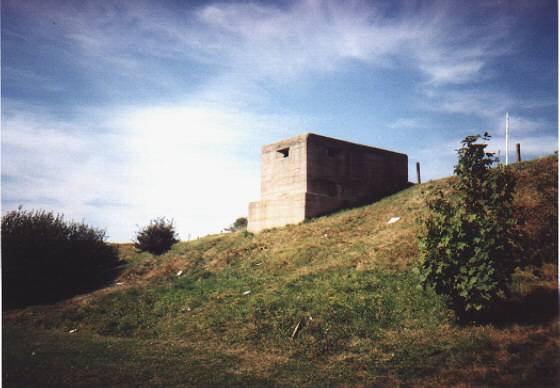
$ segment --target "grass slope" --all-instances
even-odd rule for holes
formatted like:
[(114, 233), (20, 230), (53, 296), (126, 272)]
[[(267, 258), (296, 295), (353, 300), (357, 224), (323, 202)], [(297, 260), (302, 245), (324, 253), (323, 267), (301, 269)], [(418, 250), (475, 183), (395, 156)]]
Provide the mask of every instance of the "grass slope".
[[(121, 257), (130, 263), (112, 286), (53, 305), (36, 306), (4, 313), (3, 381), (7, 386), (36, 385), (98, 386), (103, 385), (266, 385), (270, 384), (325, 385), (372, 384), (393, 385), (402, 383), (432, 385), (467, 384), (551, 385), (557, 382), (559, 366), (558, 348), (560, 344), (557, 319), (557, 158), (551, 157), (511, 166), (519, 178), (516, 206), (529, 266), (515, 273), (513, 298), (505, 302), (496, 318), (484, 325), (458, 326), (441, 297), (420, 288), (412, 268), (417, 257), (416, 224), (425, 211), (424, 196), (437, 188), (449, 190), (450, 178), (415, 186), (371, 205), (320, 218), (298, 225), (270, 230), (254, 236), (246, 233), (224, 234), (176, 244), (171, 251), (160, 257), (136, 253), (130, 245), (120, 246)], [(401, 217), (397, 223), (386, 224), (391, 217)]]

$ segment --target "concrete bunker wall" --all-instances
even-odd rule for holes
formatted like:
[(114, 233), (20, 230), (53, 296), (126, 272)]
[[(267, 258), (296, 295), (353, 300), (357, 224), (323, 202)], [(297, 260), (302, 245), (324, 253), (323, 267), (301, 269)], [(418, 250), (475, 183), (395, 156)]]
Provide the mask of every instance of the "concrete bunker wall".
[(406, 187), (408, 180), (408, 160), (407, 155), (352, 143), (317, 135), (310, 134), (308, 138), (307, 153), (307, 186), (308, 200), (306, 204), (306, 218), (314, 217), (340, 209), (372, 202)]
[(269, 228), (302, 222), (305, 218), (305, 196), (307, 185), (307, 135), (301, 135), (262, 147), (261, 158), (261, 200), (249, 204), (248, 231), (255, 232)]
[(261, 201), (251, 202), (249, 206), (248, 231), (256, 232), (269, 228), (302, 222), (305, 219), (322, 215), (344, 208), (355, 206), (376, 200), (406, 187), (408, 180), (408, 162), (407, 155), (312, 134), (305, 134), (262, 147), (261, 160)]
[(300, 193), (304, 193), (307, 188), (307, 145), (306, 136), (302, 135), (262, 147), (261, 156), (261, 199), (270, 199), (282, 197), (287, 194)]

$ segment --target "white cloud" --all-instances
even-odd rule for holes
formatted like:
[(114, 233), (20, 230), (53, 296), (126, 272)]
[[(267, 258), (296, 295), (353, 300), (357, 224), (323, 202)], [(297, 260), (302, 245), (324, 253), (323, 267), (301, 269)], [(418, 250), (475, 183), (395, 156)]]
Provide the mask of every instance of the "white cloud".
[[(512, 163), (515, 159), (515, 144), (519, 142), (521, 150), (521, 155), (523, 160), (532, 159), (538, 156), (552, 155), (551, 154), (558, 150), (558, 139), (556, 136), (546, 135), (542, 136), (510, 135), (509, 140), (509, 162)], [(489, 143), (488, 149), (495, 152), (500, 151), (500, 159), (505, 162), (505, 136), (501, 136), (493, 137)]]
[(509, 115), (509, 128), (512, 135), (526, 136), (524, 134), (531, 134), (547, 132), (550, 133), (554, 131), (555, 127), (556, 126), (551, 123), (541, 119), (533, 119), (531, 118), (513, 115)]
[(417, 118), (401, 118), (387, 125), (388, 128), (393, 129), (416, 129), (420, 127), (422, 127), (426, 124), (421, 119)]
[(87, 2), (59, 4), (55, 7), (47, 2), (8, 3), (10, 7), (35, 16), (38, 25), (55, 36), (61, 35), (81, 48), (83, 54), (101, 58), (127, 71), (141, 65), (146, 56), (169, 58), (185, 58), (226, 67), (245, 76), (282, 82), (299, 78), (309, 73), (325, 72), (343, 69), (347, 61), (355, 60), (378, 66), (393, 66), (398, 57), (409, 67), (417, 69), (424, 73), (428, 83), (434, 85), (465, 83), (484, 79), (485, 63), (505, 51), (500, 44), (509, 27), (500, 17), (487, 25), (474, 28), (463, 21), (470, 8), (463, 6), (459, 13), (452, 3), (406, 3), (399, 5), (398, 16), (389, 14), (384, 4), (359, 1), (339, 2), (335, 1), (303, 0), (281, 5), (254, 3), (215, 3), (197, 7), (172, 9), (148, 2)]
[(494, 27), (472, 29), (462, 23), (455, 13), (450, 4), (436, 3), (402, 9), (398, 17), (388, 17), (380, 4), (352, 1), (343, 3), (332, 1), (298, 1), (287, 7), (237, 3), (229, 4), (220, 3), (202, 7), (197, 14), (201, 29), (196, 40), (211, 57), (226, 58), (239, 68), (251, 70), (255, 75), (275, 79), (285, 77), (292, 78), (311, 72), (339, 70), (349, 60), (357, 60), (379, 66), (390, 66), (398, 56), (404, 59), (408, 65), (424, 72), (430, 84), (458, 84), (482, 79), (485, 62), (504, 52), (496, 46), (507, 32), (507, 26), (497, 20)]
[[(462, 137), (455, 141), (445, 141), (435, 145), (431, 145), (419, 149), (415, 156), (421, 164), (422, 178), (423, 181), (439, 178), (452, 175), (454, 166), (457, 162), (457, 154), (456, 150), (460, 148)], [(515, 162), (515, 144), (520, 142), (522, 159), (527, 160), (540, 156), (552, 155), (558, 148), (558, 136), (533, 134), (523, 135), (514, 133), (509, 137), (509, 163)], [(497, 135), (492, 137), (488, 144), (487, 151), (496, 153), (497, 157), (499, 150), (500, 161), (505, 162), (505, 137), (502, 132)], [(414, 160), (410, 160), (409, 173), (415, 172)], [(478, 131), (470, 131), (470, 134), (474, 134)]]
[(16, 207), (20, 204), (33, 207), (45, 207), (60, 206), (76, 219), (84, 218), (90, 201), (117, 201), (113, 189), (115, 182), (112, 169), (104, 169), (110, 166), (110, 153), (115, 151), (110, 142), (111, 136), (84, 131), (83, 127), (86, 121), (78, 123), (62, 122), (51, 116), (23, 111), (12, 111), (3, 107), (2, 122), (2, 176), (8, 179), (2, 184), (3, 211)]
[[(79, 119), (62, 121), (45, 113), (29, 113), (30, 109), (20, 106), (3, 113), (2, 151), (2, 174), (6, 178), (2, 188), (4, 211), (12, 209), (21, 204), (26, 208), (42, 208), (64, 213), (68, 218), (85, 221), (99, 227), (106, 228), (113, 241), (130, 241), (137, 225), (144, 225), (152, 218), (162, 216), (174, 219), (182, 238), (218, 232), (238, 217), (247, 214), (248, 201), (259, 199), (259, 157), (261, 144), (284, 137), (290, 126), (297, 122), (298, 118), (251, 114), (227, 106), (205, 105), (184, 102), (172, 105), (115, 107), (99, 121), (98, 112), (84, 113)], [(304, 121), (296, 125), (305, 129)]]
[(505, 114), (508, 109), (515, 104), (512, 98), (502, 93), (494, 92), (479, 88), (471, 88), (467, 90), (444, 90), (430, 87), (424, 89), (424, 94), (428, 98), (419, 103), (420, 108), (430, 111), (436, 111), (454, 114), (470, 115), (474, 117), (493, 120)]
[(475, 61), (446, 64), (434, 63), (423, 65), (420, 67), (431, 76), (430, 83), (438, 85), (443, 84), (460, 84), (477, 80), (484, 65), (484, 63), (480, 60), (475, 60)]
[[(106, 226), (114, 240), (128, 240), (136, 225), (142, 225), (155, 216), (174, 217), (182, 237), (218, 231), (246, 212), (247, 201), (258, 199), (260, 145), (311, 129), (311, 119), (295, 116), (266, 100), (269, 81), (283, 83), (306, 80), (310, 75), (344, 71), (350, 62), (364, 62), (372, 72), (383, 66), (416, 71), (423, 76), (423, 109), (455, 115), (470, 115), (477, 118), (499, 133), (505, 112), (521, 103), (502, 93), (492, 92), (479, 82), (488, 78), (488, 63), (511, 48), (500, 48), (511, 27), (499, 16), (485, 26), (465, 24), (470, 7), (447, 3), (404, 3), (398, 12), (389, 12), (387, 3), (302, 0), (278, 6), (270, 3), (220, 2), (197, 7), (172, 9), (154, 2), (87, 2), (7, 1), (4, 6), (33, 18), (28, 24), (29, 34), (19, 39), (47, 40), (77, 66), (83, 66), (81, 76), (117, 95), (117, 91), (101, 75), (121, 73), (134, 88), (151, 90), (155, 83), (163, 92), (141, 105), (118, 105), (111, 109), (88, 107), (75, 118), (62, 120), (36, 107), (18, 106), (2, 116), (3, 174), (9, 177), (2, 189), (4, 199), (21, 200), (26, 207), (54, 207), (71, 217)], [(524, 153), (550, 152), (554, 137), (549, 135), (548, 123), (512, 113), (512, 141), (521, 141)], [(420, 150), (418, 156), (427, 179), (451, 174), (457, 142)], [(418, 117), (405, 117), (386, 126), (392, 129), (413, 129), (431, 122)], [(21, 78), (23, 84), (53, 85), (52, 80), (11, 71), (11, 81)], [(194, 87), (178, 75), (181, 71), (201, 74), (201, 82)], [(9, 23), (5, 23), (3, 33), (12, 34)], [(204, 71), (190, 66), (195, 62), (202, 64)]]

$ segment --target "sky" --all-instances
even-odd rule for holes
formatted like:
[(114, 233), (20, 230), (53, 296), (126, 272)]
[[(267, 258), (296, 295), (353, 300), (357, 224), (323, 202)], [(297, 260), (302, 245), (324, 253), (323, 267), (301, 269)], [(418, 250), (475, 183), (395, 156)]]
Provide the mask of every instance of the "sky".
[(260, 146), (299, 134), (310, 132), (405, 153), (409, 159), (409, 181), (415, 181), (415, 162), (421, 163), (423, 181), (451, 175), (460, 141), (466, 136), (487, 131), (493, 136), (489, 149), (504, 154), (504, 116), (510, 114), (510, 160), (514, 159), (514, 143), (520, 143), (524, 160), (550, 154), (558, 150), (558, 10), (554, 0), (462, 1), (224, 1), (95, 1), (3, 0), (1, 6), (1, 131), (2, 213), (15, 209), (46, 209), (106, 230), (109, 241), (130, 242), (140, 228), (157, 216), (173, 219), (181, 240), (218, 232), (246, 214), (249, 202), (260, 199)]

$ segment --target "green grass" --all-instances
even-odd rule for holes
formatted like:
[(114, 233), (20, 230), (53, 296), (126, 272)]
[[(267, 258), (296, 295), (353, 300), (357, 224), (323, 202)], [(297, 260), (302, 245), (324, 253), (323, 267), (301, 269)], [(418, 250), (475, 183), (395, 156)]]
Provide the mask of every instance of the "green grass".
[[(8, 386), (127, 386), (148, 385), (171, 386), (197, 385), (212, 386), (262, 384), (264, 380), (254, 376), (234, 371), (239, 359), (234, 356), (205, 350), (184, 344), (101, 337), (90, 334), (67, 335), (49, 331), (30, 331), (7, 327), (2, 335), (9, 340), (6, 350), (11, 355), (3, 362), (3, 383)], [(17, 340), (17, 353), (12, 347)], [(222, 373), (212, 373), (219, 369)]]
[[(424, 196), (438, 187), (448, 191), (449, 179), (418, 185), (367, 206), (254, 235), (238, 232), (178, 243), (163, 256), (136, 253), (130, 245), (120, 246), (121, 258), (129, 263), (112, 286), (59, 303), (10, 311), (4, 314), (3, 378), (7, 386), (194, 385), (389, 385), (406, 384), (433, 385), (468, 384), (479, 385), (522, 384), (545, 385), (554, 383), (559, 369), (557, 350), (560, 345), (555, 294), (557, 284), (557, 206), (557, 159), (552, 157), (512, 166), (519, 178), (516, 203), (528, 256), (522, 259), (529, 265), (514, 275), (513, 296), (503, 306), (501, 319), (478, 325), (459, 325), (441, 297), (420, 287), (413, 269), (417, 255), (416, 222), (424, 213)], [(392, 216), (402, 217), (396, 224), (386, 224)], [(291, 337), (299, 322), (299, 332)]]
[[(268, 287), (266, 279), (256, 279), (239, 269), (230, 269), (214, 274), (210, 272), (196, 272), (146, 290), (132, 289), (104, 297), (96, 304), (85, 309), (85, 314), (75, 314), (74, 325), (86, 325), (99, 334), (125, 337), (138, 336), (154, 338), (196, 338), (202, 335), (234, 345), (248, 341), (262, 342), (273, 348), (282, 348), (298, 321), (303, 319), (306, 323), (298, 339), (306, 351), (316, 353), (329, 344), (325, 342), (325, 331), (330, 329), (329, 338), (331, 348), (340, 349), (354, 336), (375, 340), (384, 329), (411, 326), (432, 327), (450, 319), (441, 299), (432, 293), (418, 288), (418, 279), (409, 271), (397, 273), (371, 272), (359, 272), (348, 270), (331, 270), (315, 274), (308, 274), (286, 282), (280, 287)], [(251, 294), (244, 296), (243, 290), (250, 290)]]

